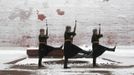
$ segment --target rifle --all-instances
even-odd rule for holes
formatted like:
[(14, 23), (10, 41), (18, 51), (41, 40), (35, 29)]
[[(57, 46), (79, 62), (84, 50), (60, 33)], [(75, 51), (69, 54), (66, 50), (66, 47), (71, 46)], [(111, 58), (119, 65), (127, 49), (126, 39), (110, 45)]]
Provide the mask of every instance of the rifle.
[(101, 33), (101, 24), (99, 24), (99, 36)]
[(46, 36), (48, 36), (48, 29), (47, 18), (46, 21)]
[(73, 30), (74, 34), (76, 32), (77, 20), (75, 20), (74, 32)]

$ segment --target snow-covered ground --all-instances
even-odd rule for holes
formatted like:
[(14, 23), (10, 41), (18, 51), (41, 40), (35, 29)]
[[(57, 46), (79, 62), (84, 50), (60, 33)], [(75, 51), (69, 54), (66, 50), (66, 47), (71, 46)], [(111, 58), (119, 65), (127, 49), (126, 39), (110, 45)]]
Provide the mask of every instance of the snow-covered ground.
[(123, 46), (119, 46), (119, 48), (117, 45), (117, 49), (114, 53), (110, 52), (107, 52), (103, 55), (100, 57), (106, 58), (120, 62), (121, 62), (121, 65), (129, 65), (127, 64), (132, 65), (134, 64), (134, 46), (125, 46), (127, 47)]
[[(94, 68), (92, 66), (92, 58), (75, 58), (69, 59), (69, 64), (68, 66), (72, 68), (70, 69), (63, 69), (63, 58), (44, 58), (43, 61), (43, 65), (45, 65), (45, 67), (40, 69), (39, 70), (37, 65), (38, 61), (38, 58), (28, 58), (27, 56), (26, 53), (26, 48), (14, 48), (14, 50), (9, 50), (12, 48), (7, 48), (7, 50), (4, 50), (2, 47), (0, 50), (0, 61), (1, 59), (0, 63), (2, 67), (0, 67), (0, 70), (6, 70), (13, 71), (11, 70), (23, 71), (27, 71), (33, 73), (32, 75), (133, 75), (134, 73), (134, 50), (133, 52), (134, 46), (118, 46), (115, 52), (106, 52), (101, 56), (97, 59), (97, 61), (98, 67)], [(27, 58), (23, 60), (13, 64), (6, 64), (6, 63), (22, 58), (26, 56)], [(84, 49), (87, 49), (83, 47), (81, 47)]]
[(26, 52), (26, 48), (16, 47), (18, 48), (14, 47), (0, 47), (0, 70), (3, 69), (8, 68), (12, 65), (10, 64), (5, 64), (11, 62), (15, 60), (16, 60), (27, 57)]

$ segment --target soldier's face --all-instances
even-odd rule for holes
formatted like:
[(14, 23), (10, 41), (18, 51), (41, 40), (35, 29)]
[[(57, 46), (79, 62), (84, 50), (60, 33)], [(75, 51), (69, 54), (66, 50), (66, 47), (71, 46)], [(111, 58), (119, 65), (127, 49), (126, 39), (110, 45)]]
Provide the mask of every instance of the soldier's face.
[(97, 30), (92, 32), (94, 33), (92, 34), (98, 34)]
[(66, 30), (67, 32), (71, 32), (71, 28), (67, 28)]
[(42, 35), (46, 32), (43, 31), (41, 31), (40, 34)]
[(69, 27), (68, 32), (71, 32), (71, 28), (70, 29)]
[(97, 30), (96, 32), (95, 30), (95, 34), (98, 34)]

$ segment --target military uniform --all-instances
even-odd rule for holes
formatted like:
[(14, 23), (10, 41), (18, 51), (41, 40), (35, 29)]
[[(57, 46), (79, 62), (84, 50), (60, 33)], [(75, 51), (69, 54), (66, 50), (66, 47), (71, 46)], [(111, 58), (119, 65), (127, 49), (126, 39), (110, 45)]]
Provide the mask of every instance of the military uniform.
[(64, 43), (64, 53), (65, 59), (64, 64), (64, 68), (68, 68), (67, 67), (68, 58), (72, 58), (73, 57), (78, 53), (84, 53), (89, 54), (89, 52), (83, 50), (77, 46), (73, 44), (72, 45), (73, 39), (73, 37), (77, 34), (73, 32), (65, 32), (64, 35), (65, 42)]
[(57, 50), (55, 49), (60, 50), (61, 50), (61, 47), (57, 48), (47, 45), (47, 42), (48, 36), (44, 35), (39, 35), (39, 52), (38, 50), (39, 57), (38, 66), (41, 67), (42, 66), (41, 61), (42, 63), (42, 59), (43, 57), (49, 55), (47, 54), (53, 50)]
[(99, 39), (104, 36), (101, 34), (93, 34), (91, 39), (92, 45), (93, 54), (92, 52), (93, 61), (93, 65), (95, 68), (96, 64), (96, 58), (101, 55), (107, 50), (108, 51), (114, 51), (116, 49), (114, 48), (108, 48), (103, 46), (99, 44)]

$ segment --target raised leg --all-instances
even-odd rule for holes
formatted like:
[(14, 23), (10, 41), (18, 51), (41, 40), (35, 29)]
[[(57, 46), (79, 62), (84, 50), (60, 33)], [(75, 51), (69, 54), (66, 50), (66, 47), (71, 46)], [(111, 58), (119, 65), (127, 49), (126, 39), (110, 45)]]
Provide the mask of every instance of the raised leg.
[(116, 48), (116, 46), (113, 48), (109, 48), (105, 47), (107, 51), (113, 51), (114, 52)]
[(91, 54), (91, 51), (80, 50), (80, 53), (83, 53), (88, 55)]

